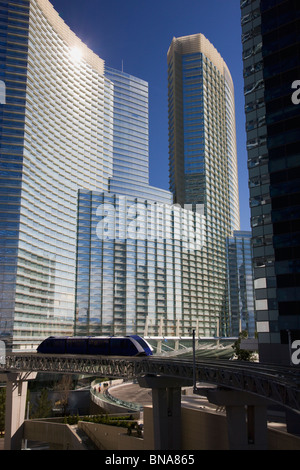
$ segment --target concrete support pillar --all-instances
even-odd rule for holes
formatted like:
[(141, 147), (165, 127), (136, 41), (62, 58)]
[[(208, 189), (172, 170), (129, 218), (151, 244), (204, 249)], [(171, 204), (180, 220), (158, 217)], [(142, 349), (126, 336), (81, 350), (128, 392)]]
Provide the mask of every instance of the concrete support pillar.
[(181, 450), (181, 387), (188, 384), (182, 382), (181, 380), (170, 378), (149, 376), (138, 379), (139, 385), (144, 388), (152, 388), (153, 416), (154, 440), (155, 450)]
[(262, 398), (255, 396), (245, 392), (241, 392), (233, 390), (216, 389), (207, 392), (207, 397), (210, 402), (220, 406), (225, 406), (226, 408), (229, 445), (231, 450), (268, 450), (267, 431), (267, 401)]
[(20, 450), (22, 443), (24, 419), (25, 419), (27, 391), (28, 381), (36, 378), (36, 374), (12, 373), (7, 373), (0, 376), (1, 380), (6, 382), (6, 400), (5, 423), (5, 429), (4, 450)]
[(227, 424), (228, 435), (229, 445), (231, 450), (243, 449), (247, 444), (247, 433), (245, 417), (245, 406), (226, 406)]

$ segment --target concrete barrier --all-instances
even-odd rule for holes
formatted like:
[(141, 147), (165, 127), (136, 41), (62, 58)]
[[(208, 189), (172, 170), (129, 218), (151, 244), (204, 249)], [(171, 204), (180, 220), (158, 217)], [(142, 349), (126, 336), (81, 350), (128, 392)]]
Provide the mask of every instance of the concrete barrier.
[[(176, 450), (229, 450), (226, 414), (204, 410), (197, 410), (189, 408), (182, 408), (181, 433), (181, 448)], [(86, 434), (99, 450), (154, 450), (154, 440), (153, 411), (151, 406), (144, 407), (144, 427), (143, 438), (139, 438), (134, 435), (128, 436), (127, 429), (119, 427), (80, 421), (77, 427)], [(72, 450), (86, 450), (81, 440), (72, 427), (65, 424), (38, 420), (25, 421), (24, 438), (28, 440), (48, 442), (51, 449)], [(295, 436), (269, 427), (268, 432), (268, 450), (300, 450), (300, 437)]]
[(81, 438), (77, 435), (75, 430), (70, 426), (65, 424), (40, 420), (27, 420), (24, 424), (24, 437), (29, 441), (40, 442), (44, 442), (49, 444), (51, 450), (86, 450)]

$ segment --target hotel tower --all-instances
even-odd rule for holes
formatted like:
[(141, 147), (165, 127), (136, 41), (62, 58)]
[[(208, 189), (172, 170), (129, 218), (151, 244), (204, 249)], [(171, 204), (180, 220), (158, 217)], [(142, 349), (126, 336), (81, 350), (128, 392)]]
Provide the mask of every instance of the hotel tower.
[(245, 105), (247, 140), (253, 255), (257, 321), (260, 361), (290, 364), (293, 351), (292, 345), (300, 340), (300, 149), (299, 86), (300, 70), (299, 23), (300, 7), (299, 2), (279, 0), (241, 0), (241, 7)]
[(205, 242), (197, 268), (198, 314), (204, 321), (202, 334), (215, 334), (217, 326), (220, 334), (226, 335), (229, 331), (229, 316), (226, 265), (226, 239), (240, 229), (235, 114), (234, 85), (228, 67), (214, 46), (201, 34), (173, 39), (168, 52), (169, 141), (170, 190), (173, 194), (175, 203), (195, 210), (202, 205), (206, 221)]
[(35, 346), (41, 339), (54, 333), (58, 335), (72, 334), (74, 318), (77, 230), (77, 201), (79, 188), (108, 190), (109, 179), (112, 175), (113, 159), (112, 155), (113, 117), (113, 83), (104, 76), (104, 62), (82, 43), (78, 37), (69, 29), (47, 0), (1, 0), (1, 57), (0, 80), (6, 84), (6, 103), (0, 105), (0, 252), (0, 336), (16, 349)]

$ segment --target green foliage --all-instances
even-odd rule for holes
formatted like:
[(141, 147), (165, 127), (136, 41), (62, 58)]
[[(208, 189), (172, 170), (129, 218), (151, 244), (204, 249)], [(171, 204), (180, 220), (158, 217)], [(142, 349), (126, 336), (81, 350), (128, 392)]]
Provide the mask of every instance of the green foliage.
[(232, 347), (236, 356), (238, 360), (245, 361), (252, 361), (254, 356), (252, 351), (241, 349), (241, 341), (248, 338), (248, 332), (245, 330), (239, 334), (239, 338), (235, 342)]
[(48, 391), (45, 389), (43, 389), (37, 401), (37, 406), (36, 406), (34, 411), (32, 414), (31, 418), (36, 419), (43, 418), (47, 418), (51, 416), (52, 409), (52, 405), (50, 400), (48, 398)]
[(141, 426), (136, 422), (132, 422), (134, 423), (127, 423), (129, 424), (127, 430), (127, 434), (130, 435), (132, 435), (134, 431), (137, 437), (142, 437), (142, 433)]
[(121, 427), (128, 428), (132, 425), (133, 417), (132, 415), (115, 417), (106, 415), (86, 416), (81, 417), (77, 416), (64, 416), (64, 424), (74, 425), (78, 423), (78, 421), (91, 422), (97, 424), (104, 424), (112, 426), (117, 426)]

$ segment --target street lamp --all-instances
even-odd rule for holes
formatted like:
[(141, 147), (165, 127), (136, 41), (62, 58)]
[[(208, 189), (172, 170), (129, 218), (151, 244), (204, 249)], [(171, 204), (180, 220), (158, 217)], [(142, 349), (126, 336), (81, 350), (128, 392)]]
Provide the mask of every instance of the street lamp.
[(195, 330), (194, 328), (192, 332), (193, 338), (193, 391), (195, 394), (197, 390), (196, 385), (196, 354), (195, 337)]

